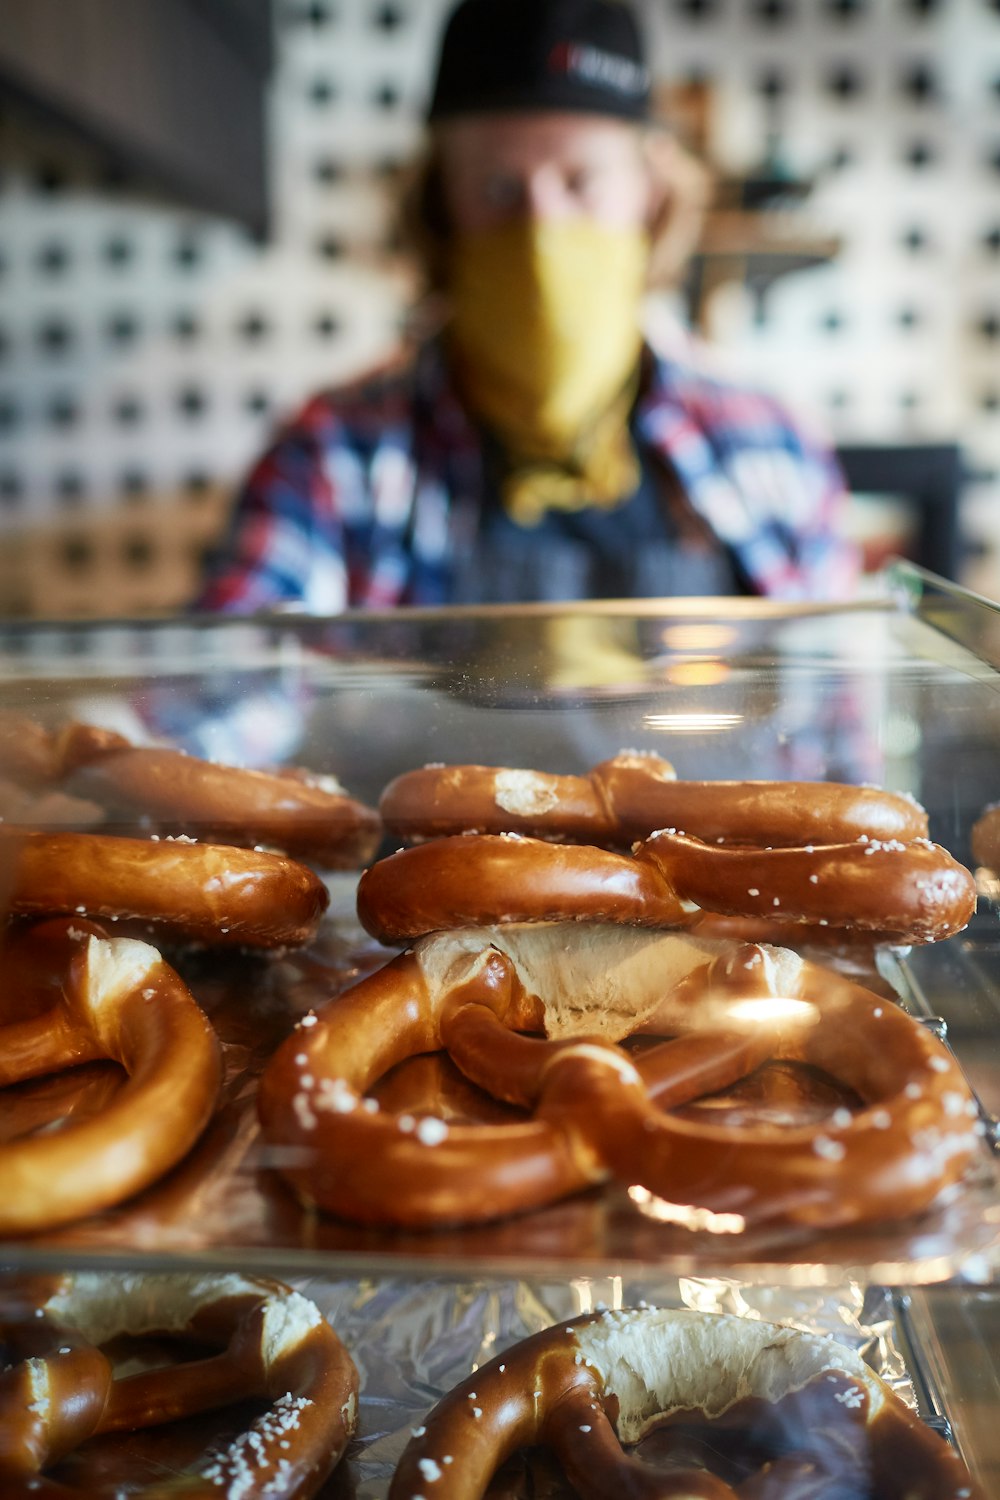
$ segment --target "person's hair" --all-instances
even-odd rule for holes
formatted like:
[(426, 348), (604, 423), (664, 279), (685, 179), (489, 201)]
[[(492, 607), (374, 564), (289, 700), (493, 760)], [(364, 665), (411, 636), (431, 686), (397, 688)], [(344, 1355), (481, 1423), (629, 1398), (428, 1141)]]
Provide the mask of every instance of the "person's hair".
[[(643, 155), (652, 178), (656, 203), (651, 224), (650, 287), (672, 287), (679, 282), (696, 247), (713, 188), (711, 171), (679, 142), (675, 135), (658, 125), (636, 127), (641, 133)], [(410, 173), (401, 199), (401, 235), (405, 248), (415, 257), (425, 292), (442, 292), (447, 285), (447, 255), (451, 232), (443, 180), (443, 165), (439, 143), (432, 131), (427, 146)]]

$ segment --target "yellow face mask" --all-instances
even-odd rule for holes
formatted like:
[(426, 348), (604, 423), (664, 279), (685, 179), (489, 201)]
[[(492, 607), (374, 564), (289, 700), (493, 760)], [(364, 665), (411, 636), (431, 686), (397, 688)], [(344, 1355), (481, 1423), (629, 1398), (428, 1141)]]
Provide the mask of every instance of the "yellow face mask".
[(611, 507), (628, 498), (638, 485), (639, 471), (627, 424), (636, 391), (641, 343), (639, 317), (649, 253), (648, 237), (642, 230), (610, 228), (586, 219), (543, 223), (520, 221), (458, 238), (452, 252), (450, 286), (453, 310), (450, 352), (462, 397), (500, 440), (509, 468), (503, 482), (503, 502), (516, 521), (535, 525), (547, 508)]

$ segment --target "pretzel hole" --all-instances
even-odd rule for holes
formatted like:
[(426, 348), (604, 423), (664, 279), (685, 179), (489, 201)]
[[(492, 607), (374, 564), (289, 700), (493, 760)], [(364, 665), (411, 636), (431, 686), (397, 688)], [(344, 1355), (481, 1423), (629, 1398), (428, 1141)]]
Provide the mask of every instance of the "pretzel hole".
[(108, 1061), (98, 1061), (8, 1086), (0, 1091), (0, 1145), (37, 1135), (53, 1133), (68, 1125), (97, 1117), (106, 1109), (127, 1081), (127, 1073), (118, 1064)]

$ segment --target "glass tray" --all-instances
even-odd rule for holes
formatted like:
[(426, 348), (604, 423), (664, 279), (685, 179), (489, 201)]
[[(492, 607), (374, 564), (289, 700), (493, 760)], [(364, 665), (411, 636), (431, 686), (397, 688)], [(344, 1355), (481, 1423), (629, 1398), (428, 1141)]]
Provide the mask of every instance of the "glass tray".
[[(71, 716), (162, 738), (216, 759), (257, 766), (286, 761), (337, 774), (352, 793), (373, 804), (391, 776), (431, 760), (467, 760), (577, 772), (625, 747), (655, 750), (675, 761), (680, 776), (868, 780), (916, 795), (929, 808), (932, 834), (968, 862), (970, 826), (985, 804), (1000, 797), (1000, 679), (990, 657), (996, 613), (948, 593), (945, 630), (931, 583), (912, 574), (896, 577), (898, 596), (851, 607), (792, 608), (751, 601), (653, 601), (563, 609), (415, 612), (337, 618), (7, 627), (0, 632), (0, 705), (54, 723)], [(675, 1275), (715, 1273), (751, 1282), (836, 1286), (849, 1277), (915, 1285), (959, 1276), (986, 1282), (1000, 1263), (1000, 1197), (991, 1146), (1000, 1100), (996, 909), (988, 899), (967, 934), (896, 964), (890, 979), (915, 1014), (946, 1019), (950, 1042), (982, 1102), (987, 1129), (980, 1167), (954, 1200), (914, 1225), (809, 1238), (790, 1234), (709, 1235), (658, 1222), (617, 1189), (601, 1190), (487, 1229), (386, 1237), (303, 1212), (267, 1166), (253, 1123), (253, 1078), (269, 1052), (314, 999), (316, 984), (340, 986), (371, 959), (333, 926), (313, 954), (282, 960), (186, 955), (179, 962), (226, 1040), (229, 1080), (224, 1107), (202, 1143), (173, 1174), (131, 1205), (1, 1252), (10, 1264), (96, 1260), (148, 1264), (239, 1261), (296, 1273), (325, 1268), (429, 1271), (471, 1265), (500, 1272), (621, 1274), (654, 1265)]]

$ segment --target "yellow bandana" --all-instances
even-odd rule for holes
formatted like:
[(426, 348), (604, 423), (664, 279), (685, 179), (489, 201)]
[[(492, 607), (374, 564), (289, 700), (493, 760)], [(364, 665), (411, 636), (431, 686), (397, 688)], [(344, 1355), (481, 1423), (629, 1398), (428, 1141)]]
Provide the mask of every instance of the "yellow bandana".
[(627, 424), (636, 392), (641, 341), (638, 319), (650, 249), (644, 231), (609, 228), (584, 218), (550, 223), (517, 222), (457, 238), (452, 254), (450, 284), (453, 309), (450, 350), (461, 396), (500, 440), (507, 467), (502, 483), (503, 506), (522, 525), (536, 525), (547, 509), (613, 508), (635, 492), (640, 470)]

